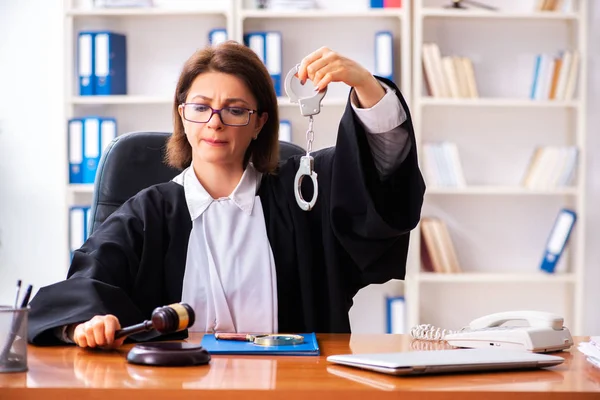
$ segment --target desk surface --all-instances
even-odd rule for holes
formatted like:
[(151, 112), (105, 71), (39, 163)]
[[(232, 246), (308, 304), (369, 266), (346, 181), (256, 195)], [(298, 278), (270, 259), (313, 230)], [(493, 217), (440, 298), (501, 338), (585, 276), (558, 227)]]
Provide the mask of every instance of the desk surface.
[[(331, 354), (407, 351), (418, 349), (442, 349), (445, 345), (428, 342), (412, 342), (408, 336), (396, 335), (330, 335), (318, 335), (321, 357), (221, 356), (213, 356), (209, 365), (192, 367), (147, 367), (128, 364), (125, 358), (130, 345), (112, 352), (83, 350), (72, 346), (62, 347), (29, 347), (29, 371), (25, 373), (0, 374), (0, 398), (41, 399), (110, 399), (153, 398), (188, 399), (190, 395), (200, 396), (204, 399), (217, 398), (307, 399), (311, 400), (340, 398), (349, 399), (443, 399), (458, 398), (465, 400), (484, 398), (490, 400), (544, 399), (600, 399), (600, 370), (589, 364), (575, 346), (568, 352), (556, 353), (565, 358), (565, 363), (550, 369), (510, 372), (476, 373), (413, 377), (395, 377), (328, 363), (325, 358)], [(192, 335), (189, 342), (199, 342), (202, 335)], [(588, 337), (576, 338), (576, 344)]]

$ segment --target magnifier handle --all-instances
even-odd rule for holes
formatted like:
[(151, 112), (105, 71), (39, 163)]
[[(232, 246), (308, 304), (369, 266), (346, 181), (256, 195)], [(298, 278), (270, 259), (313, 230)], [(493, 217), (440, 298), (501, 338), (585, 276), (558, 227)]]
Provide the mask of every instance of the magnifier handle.
[(244, 341), (253, 342), (256, 337), (261, 335), (254, 335), (242, 333), (215, 333), (214, 335), (216, 340), (225, 340), (240, 341)]

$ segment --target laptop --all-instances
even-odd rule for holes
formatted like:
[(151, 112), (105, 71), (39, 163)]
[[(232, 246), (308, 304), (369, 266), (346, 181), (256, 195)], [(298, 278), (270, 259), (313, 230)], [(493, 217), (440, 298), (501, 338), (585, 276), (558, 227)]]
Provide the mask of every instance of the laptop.
[(476, 349), (453, 349), (451, 350), (417, 351), (390, 353), (354, 354), (334, 355), (327, 357), (327, 361), (334, 363), (394, 375), (412, 375), (463, 372), (476, 372), (544, 368), (554, 366), (564, 362), (563, 357), (528, 352), (520, 350)]

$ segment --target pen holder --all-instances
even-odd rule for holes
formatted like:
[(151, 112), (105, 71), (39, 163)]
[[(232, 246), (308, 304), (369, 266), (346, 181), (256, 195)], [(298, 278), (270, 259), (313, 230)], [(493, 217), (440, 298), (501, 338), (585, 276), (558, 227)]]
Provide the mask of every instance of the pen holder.
[(28, 321), (29, 307), (21, 308), (15, 308), (11, 306), (0, 306), (0, 373), (24, 372), (28, 370), (27, 363), (27, 325)]

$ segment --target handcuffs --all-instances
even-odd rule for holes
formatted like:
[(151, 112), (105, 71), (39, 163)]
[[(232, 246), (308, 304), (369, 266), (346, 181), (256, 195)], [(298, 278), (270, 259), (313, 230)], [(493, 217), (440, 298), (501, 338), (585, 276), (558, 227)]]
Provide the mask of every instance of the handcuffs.
[[(321, 102), (327, 91), (327, 87), (320, 91), (312, 97), (300, 98), (296, 95), (292, 89), (292, 81), (298, 72), (301, 64), (296, 64), (288, 73), (285, 79), (285, 89), (291, 103), (299, 103), (301, 114), (309, 117), (309, 127), (306, 133), (307, 143), (307, 154), (301, 157), (299, 168), (295, 176), (294, 185), (294, 192), (296, 200), (300, 208), (305, 211), (310, 211), (315, 205), (318, 195), (318, 191), (317, 174), (314, 170), (314, 158), (310, 155), (312, 148), (312, 143), (314, 139), (313, 122), (313, 116), (320, 113)], [(313, 183), (313, 196), (310, 201), (306, 201), (303, 197), (301, 191), (302, 180), (306, 176), (310, 177)]]
[(216, 340), (224, 340), (245, 341), (250, 342), (256, 345), (265, 346), (272, 346), (291, 345), (302, 344), (305, 338), (301, 335), (289, 334), (255, 334), (233, 333), (215, 333), (214, 335)]

